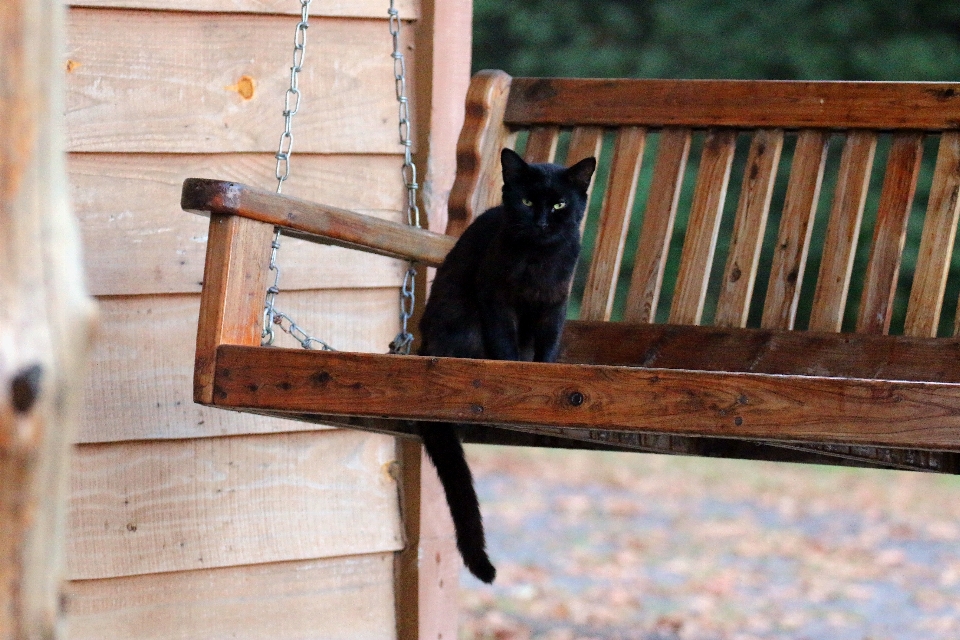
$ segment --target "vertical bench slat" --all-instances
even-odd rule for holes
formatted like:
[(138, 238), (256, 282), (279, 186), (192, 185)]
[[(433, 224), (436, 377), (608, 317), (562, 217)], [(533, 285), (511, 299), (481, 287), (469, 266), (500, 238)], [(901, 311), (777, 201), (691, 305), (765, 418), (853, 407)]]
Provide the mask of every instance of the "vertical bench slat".
[(700, 324), (709, 276), (716, 244), (720, 220), (729, 180), (736, 143), (736, 132), (731, 130), (711, 130), (707, 136), (701, 157), (694, 197), (685, 235), (675, 293), (672, 301), (669, 322), (676, 324)]
[[(602, 147), (604, 130), (600, 127), (576, 127), (572, 130), (565, 165), (569, 166), (588, 157), (594, 157), (599, 161)], [(592, 178), (588, 191), (587, 206), (588, 211), (593, 189), (596, 182), (596, 171)], [(581, 223), (581, 236), (586, 225), (587, 215), (585, 214)]]
[(608, 320), (612, 309), (624, 246), (635, 195), (645, 142), (646, 129), (635, 127), (626, 127), (618, 131), (612, 160), (609, 179), (601, 211), (600, 223), (582, 303), (580, 317), (584, 320)]
[(960, 132), (950, 132), (942, 134), (931, 189), (905, 323), (905, 335), (920, 337), (936, 337), (946, 282), (952, 256), (960, 209)]
[(802, 130), (798, 136), (790, 173), (764, 305), (761, 326), (766, 329), (793, 329), (809, 247), (814, 219), (820, 194), (830, 135), (824, 130)]
[(714, 325), (718, 326), (741, 327), (746, 325), (773, 189), (783, 144), (784, 134), (782, 129), (760, 129), (753, 136), (740, 194), (729, 251), (722, 282)]
[(857, 322), (857, 331), (863, 333), (887, 334), (892, 316), (893, 303), (906, 233), (908, 220), (911, 209), (921, 162), (923, 135), (919, 133), (907, 132), (893, 134), (892, 142), (882, 189), (870, 253), (864, 279), (864, 287)]
[(851, 131), (847, 136), (841, 158), (838, 178), (834, 194), (808, 328), (814, 331), (838, 332), (841, 328), (859, 232), (873, 165), (878, 135), (871, 131)]
[(666, 262), (691, 142), (691, 130), (682, 128), (667, 128), (661, 132), (650, 192), (645, 209), (624, 316), (626, 322), (653, 322), (655, 318)]
[(553, 162), (555, 157), (560, 131), (559, 127), (553, 126), (540, 126), (531, 128), (524, 152), (524, 159), (529, 163), (542, 163)]

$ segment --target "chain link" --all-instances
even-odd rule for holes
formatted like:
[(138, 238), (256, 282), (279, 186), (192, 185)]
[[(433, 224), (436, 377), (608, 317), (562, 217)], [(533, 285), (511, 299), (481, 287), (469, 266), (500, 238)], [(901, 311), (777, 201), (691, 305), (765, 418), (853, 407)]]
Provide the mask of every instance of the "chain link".
[[(313, 0), (301, 0), (301, 20), (296, 26), (292, 64), (290, 71), (290, 84), (284, 95), (284, 130), (280, 138), (276, 159), (277, 193), (281, 193), (283, 184), (290, 176), (290, 158), (293, 146), (292, 122), (300, 107), (302, 95), (298, 85), (305, 53), (306, 31), (309, 26), (309, 6)], [(277, 228), (272, 242), (269, 269), (274, 272), (274, 283), (267, 289), (264, 309), (263, 328), (261, 338), (261, 345), (272, 345), (276, 337), (274, 327), (277, 326), (294, 338), (306, 349), (312, 349), (315, 343), (323, 350), (333, 350), (326, 342), (312, 337), (294, 322), (290, 316), (276, 308), (276, 298), (279, 293), (280, 269), (277, 263), (277, 254), (280, 247), (281, 230)]]
[[(407, 193), (407, 222), (412, 226), (420, 228), (420, 212), (417, 200), (418, 188), (417, 171), (412, 152), (412, 129), (407, 91), (405, 58), (401, 50), (400, 37), (401, 21), (394, 0), (390, 0), (389, 14), (389, 28), (393, 44), (395, 91), (398, 107), (398, 128), (399, 140), (404, 150), (404, 159), (400, 174)], [(283, 184), (290, 174), (290, 158), (293, 146), (292, 120), (300, 108), (301, 97), (298, 82), (304, 59), (310, 0), (301, 0), (301, 19), (296, 28), (289, 87), (284, 94), (284, 130), (281, 135), (276, 158), (277, 193), (281, 193)], [(315, 344), (324, 350), (334, 350), (329, 344), (309, 335), (286, 314), (278, 310), (275, 305), (279, 289), (280, 270), (277, 261), (281, 233), (278, 227), (272, 243), (269, 269), (274, 272), (274, 283), (267, 290), (264, 312), (264, 324), (261, 343), (270, 346), (275, 340), (275, 325), (296, 339), (305, 349), (313, 349)], [(400, 331), (390, 344), (389, 353), (408, 355), (415, 337), (407, 328), (415, 307), (416, 269), (412, 261), (405, 274), (400, 293)]]
[(301, 19), (296, 28), (293, 55), (293, 63), (290, 69), (290, 83), (284, 97), (284, 130), (281, 135), (278, 150), (276, 156), (277, 162), (276, 167), (277, 193), (281, 193), (283, 182), (288, 179), (290, 172), (290, 157), (293, 146), (292, 121), (300, 107), (301, 93), (298, 86), (305, 52), (306, 36), (306, 31), (309, 26), (309, 6), (313, 0), (301, 0)]
[[(407, 192), (407, 221), (409, 225), (420, 228), (420, 211), (417, 202), (418, 185), (417, 180), (417, 173), (412, 154), (412, 129), (409, 102), (407, 95), (405, 59), (401, 49), (400, 33), (401, 23), (398, 10), (395, 5), (395, 0), (390, 0), (389, 14), (389, 29), (392, 37), (396, 102), (398, 102), (398, 130), (400, 143), (404, 150), (404, 160), (401, 170), (401, 176)], [(389, 351), (393, 354), (409, 355), (414, 338), (408, 329), (408, 323), (413, 314), (415, 303), (415, 293), (417, 269), (412, 261), (406, 272), (400, 294), (400, 331), (391, 343)]]
[(392, 57), (394, 61), (395, 92), (398, 105), (398, 130), (400, 143), (404, 148), (404, 160), (401, 170), (401, 176), (407, 191), (407, 223), (418, 228), (421, 227), (419, 208), (417, 202), (417, 192), (419, 188), (417, 181), (417, 170), (412, 158), (412, 127), (410, 117), (409, 101), (407, 96), (405, 59), (401, 49), (400, 35), (401, 23), (398, 10), (395, 5), (395, 0), (391, 0), (388, 11), (389, 17), (389, 28), (392, 38), (393, 48)]

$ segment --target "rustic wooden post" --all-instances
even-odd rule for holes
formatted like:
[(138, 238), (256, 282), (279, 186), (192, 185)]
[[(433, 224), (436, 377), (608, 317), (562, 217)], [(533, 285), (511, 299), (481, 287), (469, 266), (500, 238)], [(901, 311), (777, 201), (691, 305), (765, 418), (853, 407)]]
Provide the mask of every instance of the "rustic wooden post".
[(63, 9), (56, 1), (7, 0), (0, 4), (0, 155), (0, 640), (61, 637), (60, 591), (65, 505), (69, 477), (68, 460), (82, 383), (83, 367), (90, 342), (94, 308), (83, 284), (78, 229), (67, 202), (67, 183), (62, 124), (63, 102), (62, 57)]
[[(456, 142), (464, 117), (464, 99), (470, 80), (470, 35), (472, 16), (472, 0), (421, 0), (421, 18), (414, 25), (414, 38), (418, 59), (414, 101), (414, 132), (417, 137), (415, 159), (422, 174), (421, 196), (428, 229), (439, 233), (449, 231), (448, 206), (456, 172)], [(397, 443), (406, 548), (397, 555), (395, 566), (397, 633), (398, 640), (451, 640), (457, 637), (458, 601), (458, 576), (461, 565), (449, 513), (439, 480), (420, 443), (400, 438)], [(426, 281), (433, 276), (421, 265), (417, 295), (418, 303), (413, 326), (417, 326), (427, 294)]]

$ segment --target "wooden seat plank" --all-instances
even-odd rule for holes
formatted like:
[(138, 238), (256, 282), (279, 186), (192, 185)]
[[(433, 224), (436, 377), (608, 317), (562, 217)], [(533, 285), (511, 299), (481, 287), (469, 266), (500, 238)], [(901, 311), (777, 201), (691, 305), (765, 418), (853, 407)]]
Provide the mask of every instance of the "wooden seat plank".
[(691, 141), (691, 130), (681, 128), (668, 128), (661, 132), (650, 191), (648, 195), (627, 298), (624, 320), (630, 322), (653, 322), (655, 318), (684, 175), (686, 169)]
[(714, 324), (720, 326), (746, 326), (768, 214), (784, 139), (784, 132), (780, 129), (760, 129), (753, 136), (743, 179), (727, 260), (721, 285)]
[(656, 369), (346, 353), (224, 345), (218, 348), (214, 400), (219, 407), (261, 410), (280, 409), (299, 412), (513, 425), (540, 425), (592, 429), (941, 450), (960, 450), (960, 387), (956, 384)]
[(621, 262), (635, 197), (636, 187), (645, 146), (646, 132), (643, 128), (627, 127), (618, 131), (611, 165), (609, 178), (601, 212), (596, 242), (580, 309), (580, 318), (588, 320), (608, 320), (612, 311)]
[(870, 254), (864, 276), (864, 286), (858, 314), (857, 331), (865, 333), (887, 333), (892, 319), (893, 304), (908, 222), (920, 168), (923, 138), (918, 132), (896, 133), (892, 141), (874, 231)]
[(815, 331), (837, 331), (841, 329), (856, 249), (877, 143), (877, 134), (872, 131), (851, 131), (845, 141), (826, 234), (808, 328)]
[(934, 175), (930, 193), (907, 312), (904, 331), (906, 335), (931, 337), (936, 335), (940, 317), (947, 277), (952, 258), (960, 208), (960, 132), (948, 132), (941, 137)]
[(687, 224), (677, 281), (671, 306), (669, 321), (676, 324), (699, 324), (703, 313), (710, 270), (712, 266), (722, 212), (731, 171), (737, 133), (730, 130), (711, 130), (708, 134), (703, 147), (692, 206)]

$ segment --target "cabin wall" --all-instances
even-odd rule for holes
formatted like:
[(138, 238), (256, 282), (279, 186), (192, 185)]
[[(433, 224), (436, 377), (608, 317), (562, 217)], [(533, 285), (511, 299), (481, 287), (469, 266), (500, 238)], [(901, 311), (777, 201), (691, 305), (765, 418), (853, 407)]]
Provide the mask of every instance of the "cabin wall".
[[(455, 630), (455, 553), (431, 468), (420, 479), (420, 450), (382, 436), (205, 408), (192, 402), (192, 369), (208, 220), (179, 210), (179, 186), (186, 177), (221, 178), (272, 189), (299, 3), (287, 0), (86, 0), (69, 8), (67, 32), (67, 123), (71, 195), (82, 229), (88, 285), (100, 304), (101, 326), (89, 372), (83, 420), (75, 449), (68, 526), (68, 614), (72, 638), (389, 638)], [(301, 80), (302, 105), (293, 122), (293, 156), (285, 193), (400, 221), (405, 218), (387, 0), (314, 1)], [(398, 329), (398, 289), (406, 265), (389, 259), (284, 238), (279, 260), (282, 270), (278, 305), (312, 333), (341, 349), (383, 352)], [(470, 1), (399, 0), (411, 89), (417, 118), (418, 152), (427, 211), (433, 224), (442, 225), (469, 66)], [(399, 570), (397, 558), (422, 557), (421, 539), (444, 570)], [(421, 500), (424, 512), (438, 512), (425, 529), (418, 524)], [(395, 610), (419, 612), (413, 621), (399, 622)], [(280, 345), (295, 346), (281, 333)]]

